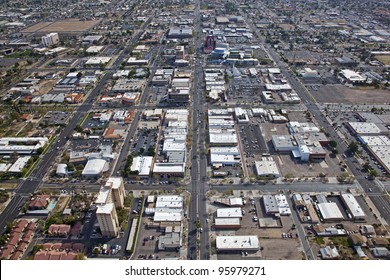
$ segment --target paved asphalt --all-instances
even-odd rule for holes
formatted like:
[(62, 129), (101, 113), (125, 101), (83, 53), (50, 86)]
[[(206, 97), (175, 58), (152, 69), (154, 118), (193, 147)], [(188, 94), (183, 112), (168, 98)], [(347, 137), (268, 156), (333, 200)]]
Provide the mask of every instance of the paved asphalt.
[[(197, 33), (195, 43), (195, 55), (198, 57), (195, 61), (193, 85), (193, 97), (192, 140), (191, 163), (191, 198), (189, 210), (189, 219), (190, 219), (188, 231), (188, 259), (195, 259), (199, 256), (200, 259), (204, 260), (209, 258), (209, 247), (208, 230), (204, 223), (207, 216), (206, 205), (205, 186), (206, 170), (207, 162), (204, 147), (205, 132), (203, 118), (205, 111), (203, 100), (203, 71), (200, 57), (202, 52), (202, 46), (203, 36), (200, 24), (200, 0), (195, 1), (195, 29)], [(196, 227), (196, 222), (198, 218), (204, 231), (201, 234)], [(200, 240), (198, 256), (197, 253), (197, 239), (198, 235)]]

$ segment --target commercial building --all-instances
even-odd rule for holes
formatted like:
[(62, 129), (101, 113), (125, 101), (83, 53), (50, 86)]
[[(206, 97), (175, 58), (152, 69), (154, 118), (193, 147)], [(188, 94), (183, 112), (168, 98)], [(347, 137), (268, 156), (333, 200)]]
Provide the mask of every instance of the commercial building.
[(104, 65), (110, 62), (111, 58), (112, 57), (93, 57), (89, 59), (85, 62), (85, 65), (90, 65), (95, 66)]
[(255, 169), (257, 176), (264, 176), (268, 177), (269, 176), (273, 178), (277, 178), (280, 177), (280, 172), (276, 163), (273, 159), (272, 157), (264, 157), (259, 161), (255, 161)]
[(174, 27), (170, 28), (168, 33), (167, 38), (176, 39), (192, 38), (192, 28), (186, 27)]
[(217, 236), (216, 239), (216, 248), (218, 253), (229, 252), (233, 252), (246, 251), (255, 252), (259, 250), (260, 248), (260, 243), (258, 237), (253, 235), (250, 235), (246, 236)]
[(89, 159), (82, 172), (82, 176), (85, 177), (100, 177), (103, 173), (108, 171), (109, 167), (109, 163), (106, 160), (102, 159), (94, 158), (96, 159)]
[(332, 202), (322, 202), (317, 204), (317, 208), (320, 213), (321, 216), (324, 221), (329, 222), (340, 221), (344, 220), (344, 218), (341, 212), (336, 203)]
[(42, 45), (46, 47), (50, 47), (59, 43), (59, 38), (58, 33), (51, 33), (44, 36), (42, 36), (41, 41), (42, 41)]
[(217, 218), (237, 218), (241, 219), (243, 215), (242, 214), (242, 209), (238, 207), (235, 207), (231, 208), (221, 208), (217, 209)]
[(364, 77), (363, 76), (356, 72), (351, 70), (345, 69), (340, 71), (340, 75), (345, 78), (348, 82), (355, 83), (363, 83), (368, 79)]
[(215, 218), (215, 228), (218, 229), (239, 229), (241, 226), (241, 222), (240, 218)]
[(147, 156), (141, 156), (139, 157), (135, 157), (133, 160), (133, 161), (132, 165), (130, 169), (132, 172), (136, 172), (137, 170), (138, 174), (137, 175), (141, 177), (148, 177), (150, 173), (153, 160), (153, 157)]
[(385, 127), (381, 124), (372, 123), (364, 122), (349, 122), (348, 121), (347, 126), (354, 134), (361, 135), (377, 135), (387, 133), (389, 133), (390, 131)]
[(346, 193), (342, 193), (341, 196), (341, 198), (347, 208), (349, 212), (350, 218), (352, 218), (355, 220), (364, 220), (366, 216), (365, 212), (364, 212), (354, 196), (352, 194)]
[(265, 209), (265, 211), (267, 215), (273, 215), (279, 213), (279, 208), (276, 201), (275, 197), (272, 195), (264, 195), (263, 198), (263, 202)]

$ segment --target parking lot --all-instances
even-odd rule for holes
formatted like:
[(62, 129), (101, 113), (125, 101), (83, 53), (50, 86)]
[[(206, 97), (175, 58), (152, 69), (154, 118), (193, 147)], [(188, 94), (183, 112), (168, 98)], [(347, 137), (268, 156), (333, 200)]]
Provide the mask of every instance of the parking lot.
[(154, 153), (158, 134), (158, 129), (153, 129), (141, 128), (138, 132), (138, 133), (137, 137), (132, 137), (137, 140), (133, 141), (133, 151), (139, 155), (146, 155), (144, 156), (150, 155), (149, 149), (152, 149)]

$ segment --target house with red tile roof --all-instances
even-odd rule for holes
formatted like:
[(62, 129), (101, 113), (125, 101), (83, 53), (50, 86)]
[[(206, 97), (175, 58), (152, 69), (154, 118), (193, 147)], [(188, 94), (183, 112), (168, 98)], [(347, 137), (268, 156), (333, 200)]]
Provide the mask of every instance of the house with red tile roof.
[(65, 237), (69, 235), (70, 231), (70, 225), (60, 224), (51, 224), (48, 230), (48, 234), (51, 236), (63, 236)]
[(20, 251), (15, 251), (12, 255), (10, 259), (13, 260), (18, 260), (22, 258), (24, 252)]
[(5, 260), (9, 259), (12, 254), (12, 253), (14, 250), (14, 246), (10, 245), (6, 245), (3, 250), (2, 250), (0, 254), (0, 258), (1, 260)]
[(40, 251), (36, 253), (34, 257), (34, 260), (49, 260), (50, 254), (48, 252), (44, 251)]
[(46, 209), (50, 201), (50, 195), (38, 195), (34, 197), (33, 197), (31, 201), (28, 206), (29, 210), (42, 210)]

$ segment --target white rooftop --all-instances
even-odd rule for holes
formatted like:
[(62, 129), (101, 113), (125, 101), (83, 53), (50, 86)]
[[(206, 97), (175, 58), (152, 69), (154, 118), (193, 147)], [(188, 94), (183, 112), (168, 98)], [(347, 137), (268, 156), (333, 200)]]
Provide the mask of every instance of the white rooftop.
[(150, 170), (152, 165), (153, 157), (147, 156), (143, 157), (138, 157), (134, 158), (131, 168), (131, 171), (135, 171), (137, 170), (139, 172), (138, 175), (143, 176), (147, 176), (150, 174)]
[(114, 207), (114, 203), (109, 203), (102, 205), (98, 205), (97, 208), (96, 214), (111, 214), (112, 210), (113, 212)]
[(352, 194), (346, 193), (342, 193), (341, 196), (343, 200), (350, 212), (353, 218), (363, 218), (366, 216), (364, 212), (354, 196)]
[(106, 186), (111, 187), (113, 189), (119, 189), (123, 183), (123, 178), (121, 177), (109, 177), (106, 183)]
[(259, 240), (257, 236), (251, 235), (253, 236), (217, 236), (216, 239), (216, 246), (217, 250), (257, 250), (261, 247), (260, 246)]
[(234, 207), (236, 208), (221, 208), (217, 209), (217, 217), (220, 218), (241, 218), (242, 216), (242, 209), (238, 207)]
[(344, 219), (344, 218), (341, 212), (336, 203), (332, 202), (323, 202), (325, 203), (319, 203), (318, 205), (319, 211), (320, 211), (322, 216), (325, 220), (334, 219)]

